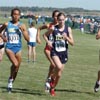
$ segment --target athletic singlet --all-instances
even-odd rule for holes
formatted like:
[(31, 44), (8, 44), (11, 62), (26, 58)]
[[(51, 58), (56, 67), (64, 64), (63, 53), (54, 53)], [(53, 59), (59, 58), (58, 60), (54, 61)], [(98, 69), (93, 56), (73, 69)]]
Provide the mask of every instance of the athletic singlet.
[(19, 22), (19, 24), (18, 25), (14, 25), (11, 21), (7, 23), (9, 24), (8, 25), (6, 29), (7, 34), (7, 38), (8, 40), (6, 44), (6, 47), (8, 47), (12, 46), (10, 47), (15, 46), (21, 48), (22, 46), (21, 40), (22, 34), (21, 30), (19, 29), (19, 25), (23, 24)]
[(29, 42), (36, 42), (37, 29), (33, 27), (29, 28), (28, 27), (28, 32), (30, 40)]
[[(3, 46), (4, 44), (4, 42), (1, 36), (0, 39), (0, 46)], [(0, 28), (2, 25), (3, 24), (0, 24)], [(0, 33), (3, 34), (3, 33), (4, 32)]]
[[(53, 38), (52, 33), (47, 37), (49, 41), (53, 41)], [(45, 50), (51, 51), (51, 49), (46, 43)], [(49, 29), (55, 24), (52, 23), (50, 23), (48, 29)]]
[[(48, 40), (52, 42), (53, 41), (53, 37), (52, 32), (50, 35), (49, 33)], [(50, 23), (49, 28), (49, 29), (53, 26), (55, 25), (52, 23)]]
[(53, 45), (53, 49), (54, 49), (58, 52), (62, 52), (67, 50), (68, 48), (68, 41), (64, 40), (62, 34), (64, 33), (68, 34), (66, 35), (69, 36), (68, 27), (66, 25), (63, 31), (59, 31), (59, 29), (58, 25), (56, 25), (52, 34), (54, 39)]

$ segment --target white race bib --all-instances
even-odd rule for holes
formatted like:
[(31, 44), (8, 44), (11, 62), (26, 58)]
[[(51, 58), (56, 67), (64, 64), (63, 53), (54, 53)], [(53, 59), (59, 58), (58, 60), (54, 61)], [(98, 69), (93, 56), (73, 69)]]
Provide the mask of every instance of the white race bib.
[(10, 34), (9, 37), (9, 42), (12, 43), (16, 44), (19, 43), (19, 35), (15, 34)]
[(56, 34), (56, 38), (55, 47), (56, 51), (60, 52), (65, 51), (66, 51), (66, 44), (65, 39), (64, 41), (62, 35), (58, 34), (57, 36)]

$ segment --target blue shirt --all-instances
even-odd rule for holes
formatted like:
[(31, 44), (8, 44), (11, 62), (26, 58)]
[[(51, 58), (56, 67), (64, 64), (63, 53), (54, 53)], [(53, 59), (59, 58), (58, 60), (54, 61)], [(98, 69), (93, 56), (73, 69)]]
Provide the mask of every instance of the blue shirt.
[(21, 48), (22, 47), (21, 36), (22, 38), (22, 33), (20, 29), (19, 30), (19, 25), (21, 25), (21, 23), (20, 21), (18, 25), (14, 25), (11, 21), (7, 23), (9, 24), (8, 25), (6, 29), (7, 34), (7, 38), (8, 40), (6, 44), (6, 47), (11, 47), (15, 46)]

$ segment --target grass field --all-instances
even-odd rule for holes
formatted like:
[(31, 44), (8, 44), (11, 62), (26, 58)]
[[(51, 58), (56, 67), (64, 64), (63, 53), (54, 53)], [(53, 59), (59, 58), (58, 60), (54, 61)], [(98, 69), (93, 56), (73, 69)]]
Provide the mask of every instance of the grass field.
[[(69, 59), (68, 63), (65, 66), (65, 68), (60, 81), (56, 88), (56, 96), (54, 97), (52, 97), (48, 94), (44, 92), (44, 84), (48, 71), (49, 62), (47, 60), (45, 56), (43, 51), (45, 44), (44, 40), (43, 39), (41, 35), (42, 43), (41, 45), (37, 45), (37, 60), (35, 64), (31, 63), (33, 62), (27, 63), (27, 46), (25, 41), (23, 39), (22, 62), (19, 71), (18, 75), (14, 84), (13, 92), (10, 94), (6, 91), (7, 81), (9, 76), (10, 70), (10, 66), (11, 64), (8, 59), (6, 55), (4, 55), (4, 59), (3, 60), (0, 64), (0, 100), (99, 100), (100, 98), (100, 92), (96, 93), (95, 94), (93, 90), (94, 86), (97, 76), (97, 72), (100, 68), (99, 59), (99, 55), (98, 57), (100, 46), (100, 40), (97, 41), (95, 38), (95, 35), (85, 34), (81, 34), (79, 30), (73, 30), (73, 33), (75, 44), (73, 47), (69, 46)], [(0, 21), (4, 23), (5, 19), (1, 19), (0, 17)], [(24, 20), (25, 23), (28, 21)], [(42, 31), (41, 34), (43, 33)]]

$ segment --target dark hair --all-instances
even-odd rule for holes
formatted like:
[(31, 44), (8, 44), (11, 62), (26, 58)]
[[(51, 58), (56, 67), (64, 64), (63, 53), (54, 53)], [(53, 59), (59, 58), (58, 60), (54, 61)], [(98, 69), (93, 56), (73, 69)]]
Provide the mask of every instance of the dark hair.
[(58, 10), (54, 10), (52, 14), (52, 18), (53, 18), (56, 12), (61, 12)]
[(34, 22), (30, 22), (32, 23), (29, 25), (34, 26), (35, 26), (35, 23)]
[(21, 12), (19, 8), (13, 8), (11, 11), (11, 16), (12, 16), (15, 10), (19, 11), (19, 14), (21, 14)]
[(66, 17), (64, 13), (62, 12), (60, 12), (57, 17), (58, 20), (59, 18), (59, 17), (63, 15), (65, 17)]

